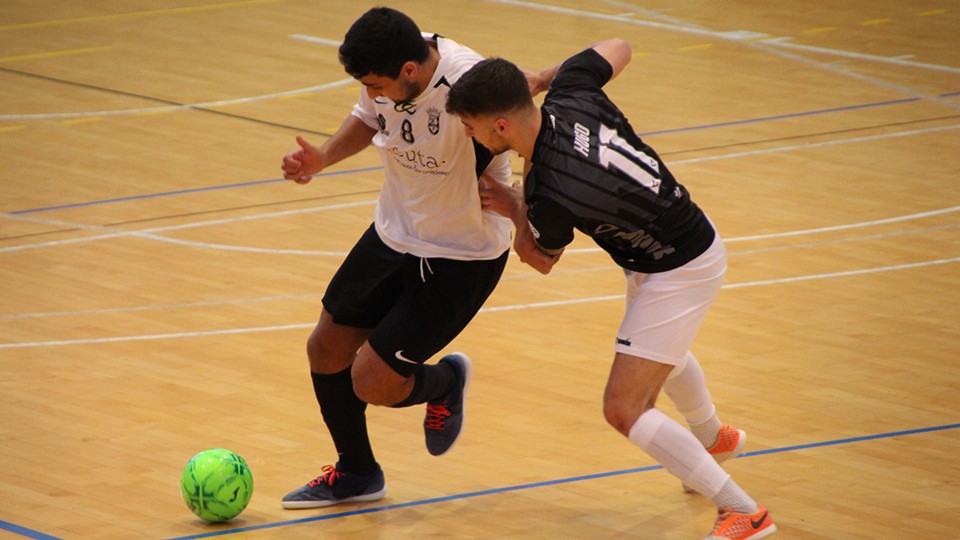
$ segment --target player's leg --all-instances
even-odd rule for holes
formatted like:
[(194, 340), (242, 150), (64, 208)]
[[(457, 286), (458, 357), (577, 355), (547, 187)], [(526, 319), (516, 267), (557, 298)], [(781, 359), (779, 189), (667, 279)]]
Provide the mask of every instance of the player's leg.
[[(604, 396), (604, 414), (609, 423), (632, 442), (649, 454), (669, 472), (710, 498), (717, 494), (729, 477), (710, 456), (696, 438), (679, 424), (655, 408), (656, 397), (673, 366), (666, 364), (618, 352), (613, 363)], [(741, 501), (747, 505), (753, 504), (752, 499)]]
[(314, 391), (324, 421), (330, 433), (339, 457), (339, 466), (343, 470), (362, 475), (374, 472), (377, 466), (367, 433), (365, 415), (367, 404), (354, 391), (352, 379), (352, 365), (358, 350), (365, 340), (369, 330), (337, 324), (330, 313), (324, 308), (319, 322), (308, 340), (307, 348)]
[(676, 477), (714, 502), (722, 513), (714, 532), (729, 520), (747, 524), (744, 535), (733, 536), (728, 538), (761, 538), (777, 530), (766, 510), (741, 489), (713, 458), (691, 432), (654, 407), (656, 397), (673, 366), (617, 352), (604, 395), (604, 414), (609, 423)]
[(357, 243), (329, 284), (323, 299), (324, 309), (317, 325), (308, 340), (307, 349), (315, 395), (339, 456), (339, 463), (323, 468), (325, 472), (306, 485), (286, 495), (282, 503), (285, 508), (315, 508), (352, 500), (371, 500), (384, 496), (383, 474), (375, 459), (368, 436), (365, 412), (367, 404), (358, 397), (354, 389), (352, 366), (359, 349), (369, 334), (395, 302), (402, 287), (399, 266), (404, 257), (382, 244), (372, 225)]
[[(694, 355), (688, 352), (684, 362), (674, 367), (663, 386), (664, 391), (675, 405), (678, 411), (684, 418), (693, 434), (715, 459), (720, 464), (739, 455), (745, 449), (746, 437), (745, 432), (729, 425), (722, 425), (718, 417), (709, 392), (707, 388), (703, 371)], [(693, 489), (684, 484), (683, 490), (693, 494)]]
[[(369, 342), (379, 359), (397, 374), (409, 379), (402, 385), (396, 385), (389, 396), (374, 396), (382, 402), (398, 408), (427, 403), (424, 431), (428, 450), (432, 455), (441, 455), (449, 451), (459, 436), (463, 424), (465, 399), (471, 372), (471, 360), (462, 353), (447, 354), (436, 364), (424, 364), (427, 360), (454, 340), (478, 312), (497, 284), (506, 264), (508, 252), (493, 260), (461, 261), (441, 258), (425, 259), (415, 258), (415, 265), (408, 269), (404, 295), (370, 337)], [(384, 366), (379, 362), (367, 362), (365, 356), (358, 359), (355, 370), (361, 367), (374, 371), (369, 380), (390, 384), (390, 377), (375, 370)], [(368, 377), (357, 370), (354, 379), (362, 396), (368, 391), (358, 387), (369, 385)], [(373, 392), (385, 392), (382, 387)]]
[(664, 391), (687, 422), (691, 430), (706, 448), (712, 446), (716, 441), (721, 425), (709, 392), (706, 386), (704, 374), (695, 356), (688, 352), (683, 362), (675, 367), (671, 372), (663, 386)]
[[(697, 381), (697, 363), (688, 356), (689, 348), (719, 290), (727, 260), (719, 238), (704, 254), (679, 269), (659, 274), (645, 275), (628, 272), (627, 312), (618, 334), (615, 359), (605, 395), (604, 411), (610, 423), (682, 481), (714, 502), (721, 511), (724, 523), (731, 520), (749, 527), (741, 538), (761, 538), (776, 530), (765, 511), (726, 474), (697, 437), (654, 407), (658, 393), (667, 384), (692, 415), (709, 422), (714, 413), (702, 376)], [(689, 385), (687, 395), (678, 396), (677, 386)], [(670, 373), (679, 368), (676, 374), (681, 380), (667, 383)], [(722, 530), (719, 520), (713, 534), (727, 534)], [(692, 370), (684, 376), (684, 371), (692, 366)]]

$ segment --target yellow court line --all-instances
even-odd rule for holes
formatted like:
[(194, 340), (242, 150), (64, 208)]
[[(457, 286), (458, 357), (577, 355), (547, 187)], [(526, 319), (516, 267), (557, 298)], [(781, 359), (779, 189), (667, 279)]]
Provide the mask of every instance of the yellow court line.
[(106, 46), (94, 47), (78, 49), (66, 50), (32, 54), (15, 56), (0, 57), (0, 63), (7, 63), (20, 61), (41, 59), (94, 53), (108, 50), (112, 47)]
[(678, 50), (685, 51), (700, 50), (710, 48), (714, 46), (713, 44), (706, 43), (708, 44), (701, 44), (682, 47)]
[(879, 19), (875, 19), (863, 21), (860, 24), (864, 26), (874, 26), (887, 24), (893, 21), (889, 18), (881, 18)]
[(804, 34), (819, 34), (832, 32), (836, 30), (836, 27), (829, 27), (812, 28), (801, 31)]
[(63, 19), (14, 24), (0, 26), (0, 31), (39, 28), (91, 22), (96, 22), (148, 17), (160, 15), (191, 13), (240, 7), (281, 2), (286, 0), (244, 0), (219, 4), (155, 10), (138, 12), (91, 16), (68, 19)]
[(19, 131), (26, 129), (28, 127), (25, 125), (16, 125), (12, 126), (8, 126), (0, 127), (0, 133)]
[(917, 12), (917, 16), (924, 17), (943, 14), (947, 12), (947, 9), (932, 9), (934, 10), (922, 11), (918, 13)]

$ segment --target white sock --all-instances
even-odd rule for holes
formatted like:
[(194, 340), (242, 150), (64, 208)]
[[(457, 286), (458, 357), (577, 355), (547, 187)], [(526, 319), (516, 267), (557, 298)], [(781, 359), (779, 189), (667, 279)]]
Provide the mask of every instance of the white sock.
[(663, 390), (675, 405), (688, 424), (692, 433), (700, 442), (704, 448), (710, 448), (716, 443), (721, 424), (705, 382), (704, 374), (701, 367), (693, 354), (688, 351), (684, 364), (673, 369), (663, 386)]
[(755, 500), (753, 499), (736, 484), (731, 478), (725, 483), (721, 489), (711, 500), (721, 509), (728, 509), (738, 513), (753, 514), (757, 512), (758, 506)]
[(712, 500), (721, 490), (731, 477), (721, 468), (698, 440), (678, 423), (656, 409), (650, 409), (641, 415), (629, 431), (628, 439), (642, 449), (659, 463), (665, 467), (667, 471), (689, 486)]

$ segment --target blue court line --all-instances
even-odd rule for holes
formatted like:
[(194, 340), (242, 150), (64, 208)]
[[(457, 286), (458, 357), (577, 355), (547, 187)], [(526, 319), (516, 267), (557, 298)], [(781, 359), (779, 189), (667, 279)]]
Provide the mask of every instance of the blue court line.
[[(847, 106), (825, 109), (750, 119), (718, 123), (700, 126), (696, 126), (664, 130), (640, 134), (640, 136), (648, 136), (716, 128), (780, 120), (825, 114), (851, 111), (855, 110), (911, 103), (921, 101), (921, 98), (907, 98), (902, 99), (873, 103)], [(947, 95), (943, 95), (939, 97), (947, 97)]]
[[(14, 215), (34, 213), (105, 204), (119, 202), (138, 200), (201, 192), (234, 188), (281, 182), (288, 182), (282, 178), (262, 180), (181, 190), (100, 200), (31, 209), (7, 212)], [(383, 166), (372, 167), (317, 174), (315, 178), (381, 170)]]
[[(839, 107), (734, 121), (649, 132), (639, 134), (641, 137), (718, 128), (746, 124), (766, 122), (817, 115), (828, 114), (871, 108), (906, 104), (922, 101), (919, 97)], [(93, 201), (46, 207), (13, 211), (7, 213), (12, 215), (36, 213), (73, 208), (178, 195), (200, 192), (251, 186), (286, 181), (282, 179), (263, 180), (206, 187)], [(371, 167), (365, 168), (318, 174), (317, 177), (330, 176), (379, 170), (383, 167)], [(960, 91), (941, 94), (939, 98), (948, 98), (960, 96)]]
[[(210, 532), (174, 538), (169, 540), (190, 540), (301, 524), (393, 510), (408, 508), (491, 495), (559, 485), (589, 480), (647, 472), (662, 469), (661, 465), (650, 466), (613, 471), (491, 489), (384, 506), (309, 517), (293, 520)], [(749, 457), (840, 445), (948, 430), (960, 428), (960, 423), (952, 424), (855, 437), (775, 448), (744, 453), (739, 458)]]
[(42, 533), (11, 523), (0, 520), (0, 530), (6, 531), (23, 536), (27, 538), (38, 540), (60, 540), (59, 538)]
[[(220, 530), (173, 538), (168, 540), (189, 540), (229, 535), (238, 533), (263, 530), (361, 515), (422, 506), (491, 495), (559, 485), (590, 480), (647, 472), (662, 469), (661, 465), (648, 466), (544, 481), (471, 492), (460, 494), (356, 510), (251, 526)], [(949, 430), (960, 428), (960, 423), (951, 424), (854, 437), (761, 450), (744, 453), (739, 458), (751, 457), (833, 446)], [(55, 537), (0, 520), (0, 530), (5, 530), (34, 540), (61, 540)]]

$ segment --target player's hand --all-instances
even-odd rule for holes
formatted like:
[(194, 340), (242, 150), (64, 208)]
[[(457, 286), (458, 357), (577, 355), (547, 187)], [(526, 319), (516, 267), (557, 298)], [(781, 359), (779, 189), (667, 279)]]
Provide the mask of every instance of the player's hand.
[(538, 246), (528, 223), (524, 223), (521, 227), (518, 223), (514, 244), (514, 250), (522, 262), (532, 267), (542, 274), (546, 275), (551, 271), (553, 266), (558, 262), (563, 252), (563, 249), (551, 254), (544, 251)]
[(519, 66), (520, 71), (524, 74), (526, 79), (532, 96), (537, 96), (540, 92), (544, 91), (548, 88), (551, 81), (546, 79), (541, 72), (536, 72)]
[(480, 177), (479, 186), (479, 192), (482, 209), (494, 212), (513, 220), (520, 218), (523, 211), (523, 195), (521, 183), (517, 181), (509, 185), (498, 181), (485, 174)]
[(313, 175), (319, 173), (324, 167), (323, 153), (316, 147), (307, 142), (302, 136), (298, 135), (296, 140), (300, 148), (287, 154), (283, 159), (281, 167), (284, 173), (284, 178), (290, 180), (294, 181), (299, 184), (305, 184), (311, 181)]

